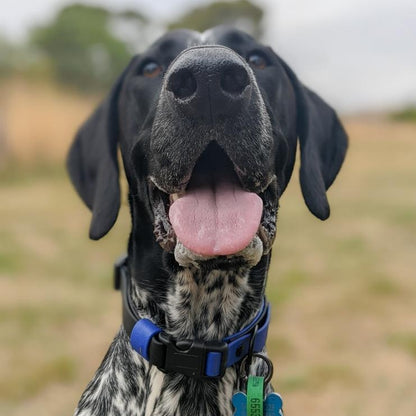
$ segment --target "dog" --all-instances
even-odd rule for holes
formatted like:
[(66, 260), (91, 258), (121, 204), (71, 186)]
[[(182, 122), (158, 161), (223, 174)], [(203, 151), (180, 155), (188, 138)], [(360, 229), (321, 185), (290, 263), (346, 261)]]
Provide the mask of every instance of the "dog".
[[(232, 415), (231, 398), (240, 386), (240, 362), (249, 352), (263, 351), (264, 341), (256, 346), (258, 338), (253, 335), (254, 321), (265, 337), (265, 287), (272, 246), (276, 233), (276, 222), (279, 200), (289, 182), (294, 165), (298, 138), (300, 146), (300, 183), (305, 203), (316, 217), (324, 221), (330, 213), (326, 192), (339, 172), (346, 153), (348, 139), (335, 111), (316, 94), (302, 84), (291, 69), (272, 49), (261, 44), (241, 30), (220, 26), (201, 33), (188, 30), (177, 30), (162, 36), (143, 53), (134, 57), (116, 82), (108, 96), (79, 130), (69, 151), (67, 167), (75, 188), (92, 213), (89, 236), (97, 241), (111, 229), (117, 218), (120, 202), (118, 148), (121, 154), (128, 185), (128, 198), (132, 220), (127, 259), (121, 266), (124, 306), (123, 323), (98, 370), (81, 397), (75, 415), (173, 416)], [(224, 362), (223, 348), (236, 332), (240, 344), (229, 367)], [(250, 374), (266, 375), (267, 368), (262, 357), (251, 360)], [(201, 350), (214, 348), (211, 357), (220, 360), (218, 366), (201, 360)]]

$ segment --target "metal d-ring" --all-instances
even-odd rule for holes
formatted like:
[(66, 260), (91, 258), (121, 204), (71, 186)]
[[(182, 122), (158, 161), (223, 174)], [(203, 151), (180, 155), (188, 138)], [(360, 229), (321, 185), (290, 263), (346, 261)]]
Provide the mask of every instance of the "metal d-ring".
[(255, 340), (258, 330), (258, 325), (256, 325), (253, 329), (253, 331), (250, 338), (248, 353), (246, 357), (245, 358), (245, 373), (248, 374), (251, 365), (254, 352), (254, 346)]
[[(260, 353), (253, 353), (250, 357), (255, 357), (261, 359), (266, 363), (267, 367), (267, 374), (264, 381), (266, 385), (267, 384), (271, 381), (273, 374), (273, 366), (272, 362), (269, 358), (264, 355)], [(240, 376), (243, 381), (246, 382), (248, 378), (248, 372), (246, 368), (246, 363), (249, 356), (247, 356), (241, 361), (240, 368)]]

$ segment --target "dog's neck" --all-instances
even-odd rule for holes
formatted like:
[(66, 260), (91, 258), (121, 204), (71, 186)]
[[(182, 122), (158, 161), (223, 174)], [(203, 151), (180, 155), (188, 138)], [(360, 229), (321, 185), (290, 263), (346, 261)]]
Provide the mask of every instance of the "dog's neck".
[(131, 270), (132, 279), (131, 296), (138, 315), (152, 320), (169, 334), (178, 339), (199, 339), (205, 341), (220, 340), (238, 331), (250, 322), (258, 311), (261, 305), (264, 294), (265, 278), (267, 272), (269, 256), (264, 256), (257, 267), (251, 268), (243, 264), (225, 267), (220, 265), (207, 264), (200, 267), (177, 268), (166, 276), (165, 285), (156, 298), (153, 290), (142, 284), (142, 279)]

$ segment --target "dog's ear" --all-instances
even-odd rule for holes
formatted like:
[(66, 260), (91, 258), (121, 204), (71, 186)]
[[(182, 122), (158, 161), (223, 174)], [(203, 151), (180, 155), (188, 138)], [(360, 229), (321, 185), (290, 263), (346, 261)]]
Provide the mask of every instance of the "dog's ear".
[(130, 64), (118, 79), (109, 94), (85, 123), (81, 126), (69, 151), (67, 159), (67, 168), (71, 179), (78, 193), (84, 202), (92, 212), (92, 218), (89, 233), (90, 239), (97, 240), (104, 236), (113, 226), (117, 218), (120, 206), (119, 170), (117, 156), (117, 151), (119, 131), (118, 105), (121, 88)]
[(330, 187), (337, 175), (344, 160), (348, 144), (348, 137), (335, 111), (316, 94), (304, 86), (285, 62), (280, 59), (292, 83), (296, 94), (297, 120), (297, 129), (300, 145), (301, 156), (300, 181), (303, 197), (308, 208), (315, 216), (322, 220), (328, 219), (330, 210), (326, 194), (326, 190)]

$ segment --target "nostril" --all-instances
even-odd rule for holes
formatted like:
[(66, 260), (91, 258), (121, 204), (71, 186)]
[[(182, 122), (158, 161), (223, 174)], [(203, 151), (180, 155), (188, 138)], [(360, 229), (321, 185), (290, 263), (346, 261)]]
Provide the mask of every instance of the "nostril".
[(175, 97), (181, 99), (185, 99), (190, 97), (196, 92), (197, 86), (196, 80), (194, 76), (190, 70), (186, 69), (181, 69), (171, 74), (167, 84), (167, 89), (174, 93)]
[(224, 70), (223, 75), (222, 73), (220, 84), (222, 89), (226, 92), (233, 95), (237, 95), (241, 94), (249, 83), (249, 77), (247, 72), (245, 68), (241, 66), (234, 65)]

